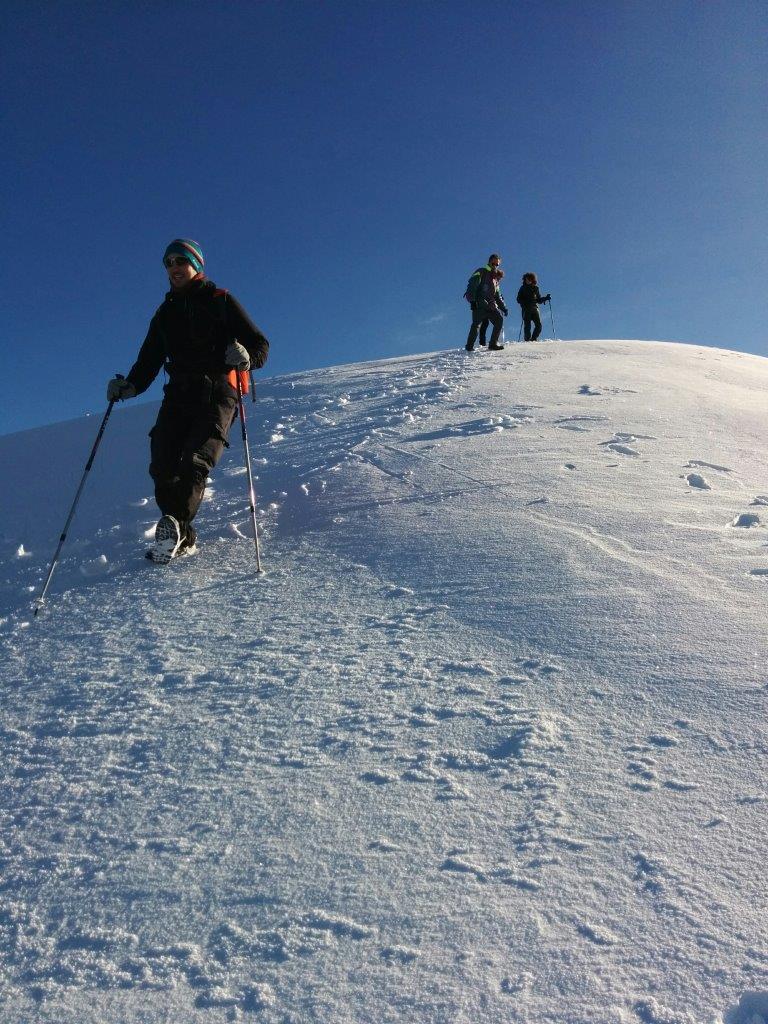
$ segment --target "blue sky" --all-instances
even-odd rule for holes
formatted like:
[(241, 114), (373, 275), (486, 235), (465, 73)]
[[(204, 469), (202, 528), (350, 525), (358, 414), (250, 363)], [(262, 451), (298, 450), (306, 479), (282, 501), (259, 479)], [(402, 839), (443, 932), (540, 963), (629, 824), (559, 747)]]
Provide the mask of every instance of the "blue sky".
[[(0, 434), (103, 410), (106, 379), (129, 369), (167, 284), (160, 259), (166, 243), (179, 234), (201, 242), (210, 278), (236, 295), (273, 343), (267, 374), (460, 346), (467, 332), (466, 277), (492, 250), (502, 253), (507, 299), (513, 301), (521, 273), (532, 268), (552, 297), (558, 335), (563, 338), (649, 338), (712, 344), (767, 355), (765, 178), (768, 153), (768, 6), (761, 2), (544, 2), (539, 4), (442, 2), (106, 2), (85, 4), (4, 0), (0, 16), (2, 110), (3, 368), (0, 386)], [(506, 331), (517, 336), (514, 307)], [(159, 381), (146, 397), (159, 398)]]

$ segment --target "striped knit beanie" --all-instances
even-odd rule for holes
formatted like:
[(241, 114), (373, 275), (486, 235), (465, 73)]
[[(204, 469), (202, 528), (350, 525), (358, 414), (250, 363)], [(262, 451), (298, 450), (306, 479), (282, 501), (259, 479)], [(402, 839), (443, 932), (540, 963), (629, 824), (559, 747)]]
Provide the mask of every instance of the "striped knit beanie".
[(182, 238), (176, 238), (166, 248), (163, 259), (167, 258), (170, 255), (179, 255), (187, 258), (194, 269), (198, 274), (202, 271), (204, 264), (204, 259), (200, 245), (196, 241)]

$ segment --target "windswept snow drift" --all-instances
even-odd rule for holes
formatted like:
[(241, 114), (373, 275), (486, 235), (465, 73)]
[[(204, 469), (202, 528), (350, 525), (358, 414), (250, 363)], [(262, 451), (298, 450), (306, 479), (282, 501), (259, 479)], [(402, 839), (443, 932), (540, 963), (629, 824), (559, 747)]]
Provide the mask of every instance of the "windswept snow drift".
[(511, 346), (502, 354), (450, 352), (341, 367), (268, 381), (248, 411), (266, 575), (255, 578), (239, 430), (213, 478), (198, 520), (201, 554), (158, 569), (142, 557), (157, 515), (146, 472), (147, 434), (157, 407), (129, 405), (114, 412), (42, 614), (30, 614), (96, 432), (100, 416), (0, 438), (3, 495), (0, 636), (3, 679), (0, 776), (0, 1017), (6, 1024), (221, 1021), (488, 1024), (503, 1022), (757, 1024), (768, 1020), (768, 917), (765, 903), (768, 524), (767, 360), (727, 351), (655, 343), (586, 342)]

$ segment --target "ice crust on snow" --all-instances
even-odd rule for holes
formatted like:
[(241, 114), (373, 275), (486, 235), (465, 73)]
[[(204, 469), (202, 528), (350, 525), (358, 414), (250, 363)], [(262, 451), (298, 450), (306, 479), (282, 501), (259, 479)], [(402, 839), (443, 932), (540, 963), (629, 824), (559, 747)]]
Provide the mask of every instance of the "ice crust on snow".
[[(247, 405), (265, 574), (257, 579), (239, 431), (213, 476), (199, 519), (200, 554), (160, 570), (142, 557), (157, 514), (148, 494), (146, 437), (156, 404), (115, 409), (41, 616), (29, 614), (66, 514), (93, 437), (94, 417), (0, 438), (4, 499), (0, 585), (0, 744), (0, 1019), (6, 1024), (265, 1022), (527, 1024), (768, 1024), (768, 919), (764, 906), (767, 719), (765, 614), (768, 556), (760, 507), (767, 504), (765, 409), (768, 361), (726, 350), (619, 341), (509, 345), (502, 354), (454, 351), (338, 367), (263, 382), (257, 406)], [(58, 487), (23, 472), (56, 452)]]

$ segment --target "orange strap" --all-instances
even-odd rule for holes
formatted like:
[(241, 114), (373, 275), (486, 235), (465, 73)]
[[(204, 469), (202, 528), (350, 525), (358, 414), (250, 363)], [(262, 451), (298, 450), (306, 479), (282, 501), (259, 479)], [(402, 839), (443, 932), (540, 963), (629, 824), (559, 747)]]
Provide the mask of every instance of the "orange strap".
[(238, 370), (233, 368), (227, 375), (227, 381), (236, 392), (238, 389), (237, 376), (239, 373), (240, 379), (240, 388), (243, 395), (247, 395), (249, 390), (249, 374), (247, 370)]

